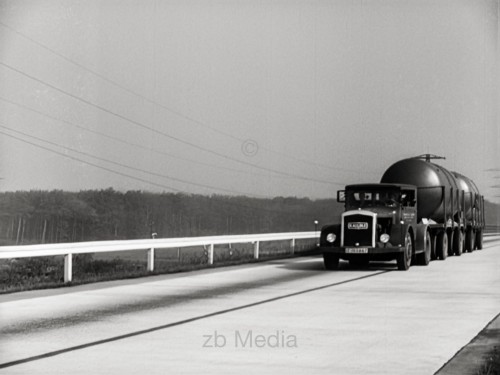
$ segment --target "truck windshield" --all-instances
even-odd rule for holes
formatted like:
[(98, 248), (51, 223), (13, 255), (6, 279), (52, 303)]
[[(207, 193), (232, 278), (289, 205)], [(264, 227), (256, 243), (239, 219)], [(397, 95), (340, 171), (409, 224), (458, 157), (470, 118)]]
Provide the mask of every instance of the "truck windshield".
[(398, 201), (399, 192), (393, 191), (346, 191), (346, 203), (348, 207), (357, 208), (371, 207), (378, 206), (395, 207)]

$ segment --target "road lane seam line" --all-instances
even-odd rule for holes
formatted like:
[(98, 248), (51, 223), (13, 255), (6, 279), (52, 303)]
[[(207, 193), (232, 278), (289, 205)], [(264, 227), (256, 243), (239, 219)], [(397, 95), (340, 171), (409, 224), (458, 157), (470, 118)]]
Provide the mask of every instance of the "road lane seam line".
[(10, 367), (51, 357), (108, 343), (146, 334), (178, 326), (224, 314), (249, 308), (304, 294), (361, 280), (385, 274), (394, 271), (390, 270), (385, 270), (371, 274), (330, 284), (304, 290), (251, 303), (214, 312), (167, 324), (146, 329), (108, 338), (53, 351), (38, 355), (25, 358), (4, 363), (0, 363), (0, 369)]

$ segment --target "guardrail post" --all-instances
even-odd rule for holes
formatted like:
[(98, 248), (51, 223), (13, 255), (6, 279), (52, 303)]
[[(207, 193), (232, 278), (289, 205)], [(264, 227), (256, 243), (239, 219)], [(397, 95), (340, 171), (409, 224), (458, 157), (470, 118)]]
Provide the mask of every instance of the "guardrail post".
[(209, 248), (208, 257), (208, 264), (211, 265), (213, 264), (214, 254), (214, 244), (210, 244)]
[(67, 283), (72, 281), (72, 254), (70, 253), (71, 254), (66, 254), (64, 258), (64, 282)]
[(291, 250), (292, 256), (295, 252), (295, 239), (294, 237), (291, 241)]
[(260, 245), (259, 241), (256, 241), (254, 244), (254, 257), (255, 259), (259, 259), (259, 249)]
[(154, 262), (155, 250), (156, 249), (152, 248), (148, 250), (147, 259), (147, 271), (152, 272), (154, 269)]

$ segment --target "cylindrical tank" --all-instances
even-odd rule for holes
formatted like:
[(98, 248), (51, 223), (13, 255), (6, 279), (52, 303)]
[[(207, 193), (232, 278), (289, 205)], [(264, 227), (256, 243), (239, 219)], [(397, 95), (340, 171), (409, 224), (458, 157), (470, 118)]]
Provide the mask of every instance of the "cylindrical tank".
[(456, 172), (452, 172), (457, 180), (461, 190), (464, 192), (464, 207), (463, 207), (465, 218), (469, 221), (473, 219), (473, 208), (478, 206), (477, 200), (479, 196), (479, 191), (477, 187), (473, 181), (467, 177), (460, 174)]
[(417, 212), (418, 220), (425, 218), (431, 219), (437, 222), (442, 223), (444, 219), (445, 208), (448, 215), (457, 213), (458, 209), (457, 201), (462, 194), (456, 192), (462, 190), (458, 180), (450, 171), (436, 164), (416, 158), (400, 160), (388, 168), (383, 175), (381, 179), (381, 183), (393, 183), (414, 185), (418, 188), (417, 197)]

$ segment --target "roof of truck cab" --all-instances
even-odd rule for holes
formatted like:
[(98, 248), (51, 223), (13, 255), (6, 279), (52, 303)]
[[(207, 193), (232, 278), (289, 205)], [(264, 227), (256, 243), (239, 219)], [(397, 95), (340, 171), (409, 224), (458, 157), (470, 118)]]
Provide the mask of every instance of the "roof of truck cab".
[(405, 189), (416, 190), (417, 188), (416, 186), (407, 184), (382, 183), (365, 183), (363, 184), (354, 184), (348, 185), (344, 188), (347, 190), (366, 190), (387, 189)]

